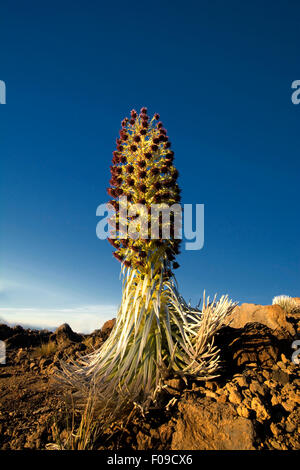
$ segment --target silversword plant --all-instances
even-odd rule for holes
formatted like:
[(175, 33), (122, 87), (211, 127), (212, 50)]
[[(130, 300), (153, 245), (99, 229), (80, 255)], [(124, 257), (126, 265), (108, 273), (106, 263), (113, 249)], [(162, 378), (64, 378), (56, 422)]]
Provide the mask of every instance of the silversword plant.
[[(122, 300), (112, 332), (100, 349), (82, 358), (79, 363), (63, 366), (64, 375), (71, 384), (83, 389), (92, 383), (103, 407), (115, 413), (127, 405), (135, 403), (144, 410), (156, 400), (157, 394), (164, 386), (164, 378), (167, 374), (184, 378), (188, 376), (205, 380), (215, 377), (218, 373), (219, 359), (219, 350), (214, 344), (214, 335), (221, 326), (225, 318), (236, 305), (226, 296), (210, 301), (204, 297), (201, 309), (190, 307), (179, 293), (173, 271), (179, 266), (175, 259), (179, 251), (180, 242), (176, 234), (177, 228), (173, 218), (165, 222), (160, 212), (154, 226), (159, 227), (159, 235), (155, 239), (151, 238), (150, 208), (154, 203), (163, 208), (180, 203), (180, 189), (177, 181), (179, 174), (174, 165), (174, 156), (169, 138), (158, 114), (149, 119), (146, 108), (142, 108), (139, 115), (134, 109), (129, 117), (123, 120), (112, 161), (110, 186), (107, 193), (112, 197), (108, 205), (116, 211), (109, 240), (114, 248), (114, 257), (121, 263), (123, 280)], [(122, 216), (122, 206), (124, 199), (129, 205), (127, 217)], [(161, 236), (167, 224), (170, 234), (168, 238)], [(130, 237), (128, 229), (134, 224), (135, 236)]]
[(278, 305), (288, 313), (288, 314), (293, 312), (299, 309), (299, 305), (292, 297), (285, 295), (279, 295), (281, 296), (276, 296), (273, 298), (272, 305)]

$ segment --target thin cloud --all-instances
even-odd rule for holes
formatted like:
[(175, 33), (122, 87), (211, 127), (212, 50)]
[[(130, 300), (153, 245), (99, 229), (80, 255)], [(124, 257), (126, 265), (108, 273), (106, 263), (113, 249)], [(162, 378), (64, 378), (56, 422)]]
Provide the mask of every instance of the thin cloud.
[(0, 322), (14, 325), (18, 324), (22, 326), (41, 329), (46, 329), (53, 330), (64, 323), (68, 323), (74, 331), (85, 333), (90, 333), (96, 329), (100, 329), (104, 322), (116, 316), (117, 310), (117, 305), (88, 305), (71, 308), (29, 308), (0, 307)]

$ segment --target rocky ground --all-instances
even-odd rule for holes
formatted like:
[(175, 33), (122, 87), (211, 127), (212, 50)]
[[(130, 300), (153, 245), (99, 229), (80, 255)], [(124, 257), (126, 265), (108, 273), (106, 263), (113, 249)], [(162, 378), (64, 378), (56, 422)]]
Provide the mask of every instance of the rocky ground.
[[(96, 437), (93, 449), (171, 449), (175, 450), (240, 449), (300, 450), (300, 366), (292, 362), (292, 342), (300, 336), (300, 310), (288, 315), (280, 306), (260, 306), (253, 304), (244, 304), (235, 310), (230, 322), (221, 329), (216, 340), (221, 349), (222, 369), (221, 376), (213, 381), (201, 382), (190, 381), (186, 384), (177, 378), (167, 380), (161, 403), (165, 404), (161, 410), (153, 410), (144, 418), (136, 414), (131, 420), (115, 423), (110, 433)], [(7, 364), (0, 366), (0, 449), (46, 449), (47, 445), (63, 440), (70, 431), (70, 413), (66, 406), (66, 399), (55, 385), (54, 372), (60, 360), (78, 356), (98, 348), (110, 333), (114, 319), (90, 335), (75, 334), (68, 325), (63, 325), (54, 332), (26, 330), (20, 327), (11, 328), (6, 325), (0, 325), (0, 340), (5, 341), (7, 350)]]

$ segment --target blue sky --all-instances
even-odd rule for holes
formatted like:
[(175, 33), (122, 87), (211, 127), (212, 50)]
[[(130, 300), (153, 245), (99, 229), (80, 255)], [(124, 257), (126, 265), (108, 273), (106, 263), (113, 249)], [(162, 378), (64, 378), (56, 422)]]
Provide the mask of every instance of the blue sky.
[(1, 50), (0, 79), (5, 81), (7, 89), (7, 105), (0, 105), (0, 154), (1, 158), (0, 229), (1, 256), (0, 317), (10, 323), (54, 327), (67, 320), (76, 330), (90, 331), (114, 316), (121, 298), (120, 265), (113, 259), (110, 244), (96, 238), (96, 207), (107, 200), (110, 160), (121, 121), (132, 109), (147, 106), (150, 114), (159, 112), (171, 139), (179, 172), (183, 203), (205, 203), (205, 245), (201, 251), (184, 251), (179, 257), (180, 268), (176, 273), (182, 294), (196, 303), (205, 288), (208, 294), (226, 294), (238, 302), (271, 303), (273, 296), (280, 294), (300, 296), (299, 139), (300, 107), (291, 103), (291, 83), (300, 78), (299, 53), (300, 7), (297, 1), (273, 2), (207, 1), (113, 2), (91, 1), (37, 2), (1, 2), (0, 35)]

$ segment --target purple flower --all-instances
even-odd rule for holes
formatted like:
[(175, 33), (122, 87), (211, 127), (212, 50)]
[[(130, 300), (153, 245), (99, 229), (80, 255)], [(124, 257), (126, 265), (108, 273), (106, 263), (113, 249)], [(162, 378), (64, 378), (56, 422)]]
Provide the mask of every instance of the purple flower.
[(145, 193), (147, 189), (147, 186), (143, 183), (139, 185), (139, 188), (141, 192)]
[(139, 177), (139, 178), (143, 179), (147, 176), (147, 172), (143, 170), (144, 171), (140, 171), (138, 175)]
[(130, 164), (126, 166), (126, 171), (130, 174), (132, 174), (134, 172), (134, 168), (133, 165)]
[(145, 168), (146, 166), (146, 161), (144, 160), (139, 160), (141, 161), (137, 161), (139, 162), (137, 163), (140, 168)]
[(131, 178), (130, 177), (126, 179), (126, 183), (131, 187), (133, 187), (135, 183), (135, 181)]

